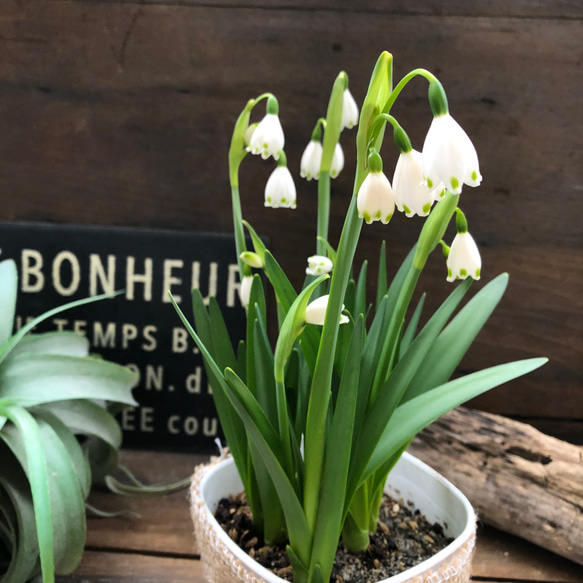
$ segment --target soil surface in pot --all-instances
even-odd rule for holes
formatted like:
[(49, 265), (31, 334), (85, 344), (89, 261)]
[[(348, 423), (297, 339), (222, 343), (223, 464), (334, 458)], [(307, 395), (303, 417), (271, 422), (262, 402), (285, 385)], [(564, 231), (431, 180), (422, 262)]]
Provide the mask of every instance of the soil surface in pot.
[[(371, 536), (371, 545), (367, 551), (359, 554), (348, 553), (340, 543), (338, 550), (330, 583), (374, 583), (399, 573), (431, 557), (450, 543), (453, 539), (446, 537), (442, 525), (432, 524), (410, 503), (401, 499), (396, 500), (385, 494), (381, 507), (379, 525), (376, 533)], [(222, 499), (214, 516), (233, 541), (259, 563), (283, 579), (292, 581), (292, 570), (284, 546), (263, 546), (253, 528), (251, 513), (245, 495)]]

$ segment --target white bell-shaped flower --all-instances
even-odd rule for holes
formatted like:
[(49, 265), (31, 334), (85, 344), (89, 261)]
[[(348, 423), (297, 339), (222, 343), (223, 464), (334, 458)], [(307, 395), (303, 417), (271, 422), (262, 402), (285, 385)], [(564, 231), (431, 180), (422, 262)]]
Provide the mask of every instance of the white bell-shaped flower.
[(251, 289), (253, 281), (253, 275), (247, 275), (242, 278), (239, 289), (239, 296), (241, 303), (243, 307), (247, 308), (249, 304)]
[(324, 274), (330, 273), (333, 268), (333, 263), (328, 257), (317, 255), (315, 255), (308, 258), (308, 266), (306, 269), (306, 274), (309, 275), (318, 276)]
[(348, 88), (345, 88), (343, 95), (343, 106), (341, 122), (341, 130), (354, 127), (358, 123), (359, 115), (359, 110), (356, 102)]
[(276, 160), (278, 160), (284, 146), (285, 141), (282, 127), (278, 115), (268, 113), (256, 127), (249, 139), (249, 144), (246, 149), (253, 154), (260, 154), (264, 160), (271, 156)]
[(428, 187), (434, 189), (441, 181), (452, 194), (459, 194), (464, 183), (470, 186), (478, 186), (482, 179), (479, 169), (478, 157), (474, 146), (467, 134), (448, 112), (434, 117), (423, 146), (423, 171)]
[(415, 215), (424, 216), (428, 215), (435, 199), (437, 189), (430, 189), (427, 185), (423, 177), (422, 158), (422, 154), (414, 149), (409, 151), (401, 153), (397, 163), (393, 179), (393, 188), (395, 203), (399, 211), (404, 212), (408, 218)]
[(278, 165), (271, 174), (265, 186), (265, 193), (264, 206), (274, 208), (296, 208), (296, 188), (291, 174), (286, 165)]
[(476, 280), (480, 280), (481, 264), (481, 257), (477, 246), (473, 238), (468, 231), (463, 232), (458, 232), (452, 243), (447, 260), (447, 266), (448, 272), (447, 281), (451, 282), (457, 279), (465, 279), (469, 276)]
[[(329, 300), (329, 295), (324, 295), (309, 303), (306, 309), (305, 320), (308, 323), (318, 325), (323, 325), (324, 323)], [(339, 324), (349, 323), (349, 319), (346, 315), (341, 315)], [(344, 311), (344, 304), (342, 308)]]
[(333, 157), (331, 162), (330, 173), (331, 178), (336, 178), (344, 167), (345, 158), (340, 143), (337, 143), (334, 152)]
[(393, 215), (395, 206), (393, 190), (388, 179), (381, 171), (377, 172), (372, 171), (367, 175), (360, 188), (357, 195), (357, 205), (359, 217), (362, 218), (369, 224), (375, 221), (380, 221), (384, 224), (388, 223)]
[(319, 140), (311, 140), (305, 149), (302, 155), (300, 165), (300, 176), (309, 180), (319, 178), (323, 149), (322, 144)]

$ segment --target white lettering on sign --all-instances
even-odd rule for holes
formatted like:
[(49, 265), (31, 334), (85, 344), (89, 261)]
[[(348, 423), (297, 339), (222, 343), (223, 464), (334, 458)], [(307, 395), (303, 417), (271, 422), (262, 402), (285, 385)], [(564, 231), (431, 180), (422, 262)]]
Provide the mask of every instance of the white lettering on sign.
[(39, 251), (31, 249), (23, 249), (21, 253), (21, 291), (28, 293), (36, 293), (42, 291), (45, 279), (42, 272), (43, 260), (41, 253)]
[(134, 283), (140, 283), (144, 284), (144, 292), (143, 297), (144, 301), (151, 301), (152, 297), (153, 261), (150, 257), (144, 260), (144, 273), (140, 274), (135, 273), (135, 257), (129, 256), (127, 258), (126, 271), (126, 295), (128, 300), (134, 300)]
[[(94, 296), (103, 293), (113, 294), (115, 291), (115, 277), (116, 257), (113, 255), (108, 255), (107, 260), (107, 274), (102, 262), (100, 256), (96, 254), (91, 254), (89, 260), (89, 295)], [(101, 287), (101, 290), (98, 289), (98, 281)]]

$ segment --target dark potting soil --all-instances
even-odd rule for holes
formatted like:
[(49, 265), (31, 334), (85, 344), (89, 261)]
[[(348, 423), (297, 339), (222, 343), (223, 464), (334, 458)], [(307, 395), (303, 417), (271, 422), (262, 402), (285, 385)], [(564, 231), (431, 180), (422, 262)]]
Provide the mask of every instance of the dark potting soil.
[[(340, 543), (336, 556), (330, 583), (374, 583), (399, 573), (431, 557), (450, 543), (453, 539), (446, 537), (442, 526), (438, 524), (431, 524), (412, 504), (401, 499), (396, 500), (385, 494), (381, 507), (379, 525), (376, 533), (371, 536), (371, 543), (367, 551), (357, 554), (348, 553)], [(259, 538), (254, 532), (250, 511), (245, 494), (220, 500), (215, 517), (232, 540), (262, 565), (287, 581), (292, 581), (292, 570), (284, 546), (263, 546)]]

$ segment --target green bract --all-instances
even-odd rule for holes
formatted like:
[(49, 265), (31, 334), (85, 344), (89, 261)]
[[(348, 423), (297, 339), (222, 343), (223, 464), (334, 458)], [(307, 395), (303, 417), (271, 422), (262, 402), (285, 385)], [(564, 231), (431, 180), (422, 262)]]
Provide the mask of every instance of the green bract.
[[(329, 580), (339, 538), (350, 551), (364, 550), (375, 527), (386, 477), (415, 435), (444, 413), (483, 392), (533, 370), (546, 362), (541, 358), (510, 363), (449, 380), (459, 362), (502, 297), (509, 277), (500, 275), (478, 291), (463, 307), (459, 308), (473, 280), (464, 279), (430, 317), (421, 320), (424, 296), (415, 308), (410, 304), (427, 257), (439, 246), (461, 197), (448, 192), (440, 196), (422, 227), (418, 241), (389, 283), (387, 274), (384, 243), (381, 249), (374, 309), (366, 300), (367, 261), (355, 276), (353, 260), (363, 222), (358, 216), (357, 195), (371, 169), (368, 163), (380, 164), (370, 152), (381, 152), (386, 123), (392, 123), (398, 148), (408, 152), (412, 147), (402, 127), (390, 113), (394, 101), (410, 80), (419, 74), (440, 89), (434, 76), (421, 68), (411, 72), (392, 89), (392, 56), (384, 52), (377, 62), (362, 109), (356, 140), (357, 152), (354, 192), (336, 250), (327, 237), (330, 196), (329, 162), (340, 135), (343, 93), (349, 82), (345, 73), (339, 75), (333, 87), (325, 121), (317, 122), (324, 130), (324, 153), (319, 175), (316, 254), (333, 260), (331, 278), (307, 276), (303, 289), (298, 293), (278, 263), (249, 224), (243, 221), (238, 189), (238, 169), (245, 153), (241, 141), (257, 98), (250, 101), (237, 122), (230, 152), (230, 175), (238, 257), (245, 257), (244, 225), (250, 233), (253, 247), (276, 298), (279, 334), (274, 351), (267, 335), (267, 311), (262, 279), (255, 274), (249, 298), (245, 339), (234, 350), (216, 302), (212, 297), (207, 308), (198, 289), (193, 292), (194, 328), (180, 311), (180, 316), (203, 355), (221, 423), (251, 506), (255, 525), (267, 544), (286, 541), (295, 583), (322, 583)], [(310, 300), (329, 294), (323, 327), (306, 324), (303, 315)], [(339, 325), (341, 312), (348, 313), (349, 322)]]
[(83, 336), (64, 331), (33, 335), (29, 333), (37, 324), (63, 310), (105, 297), (100, 296), (72, 303), (44, 314), (12, 335), (17, 293), (17, 273), (13, 260), (0, 262), (0, 545), (8, 552), (8, 563), (0, 563), (0, 582), (10, 583), (29, 580), (41, 572), (44, 583), (52, 583), (57, 575), (73, 572), (81, 559), (86, 537), (85, 503), (92, 482), (100, 481), (118, 466), (118, 451), (121, 444), (121, 429), (110, 411), (111, 406), (136, 405), (130, 391), (137, 381), (136, 375), (126, 368), (89, 355), (89, 343)]

